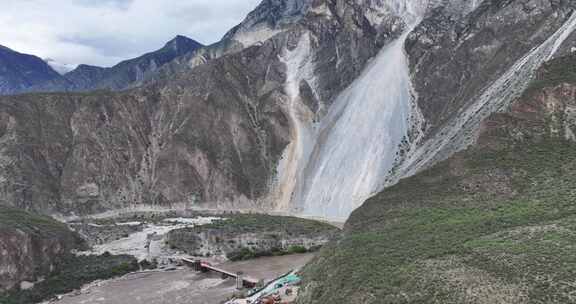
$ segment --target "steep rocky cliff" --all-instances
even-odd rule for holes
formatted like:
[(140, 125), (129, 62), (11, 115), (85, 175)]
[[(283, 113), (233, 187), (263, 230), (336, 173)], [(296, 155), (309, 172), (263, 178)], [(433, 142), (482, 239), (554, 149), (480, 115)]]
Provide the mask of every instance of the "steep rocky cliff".
[[(80, 214), (95, 213), (114, 208), (124, 208), (136, 205), (151, 204), (169, 206), (173, 203), (193, 204), (204, 201), (226, 202), (236, 195), (254, 199), (266, 187), (266, 179), (272, 172), (273, 152), (281, 149), (285, 121), (279, 110), (272, 105), (257, 114), (250, 107), (255, 105), (245, 101), (233, 91), (211, 89), (220, 81), (219, 76), (204, 75), (200, 77), (191, 75), (201, 85), (192, 87), (175, 82), (163, 89), (149, 88), (119, 94), (93, 93), (86, 95), (26, 95), (4, 98), (0, 106), (2, 114), (2, 156), (3, 204), (50, 213)], [(240, 76), (238, 88), (247, 94), (254, 94), (249, 87), (242, 85), (247, 79)], [(253, 116), (261, 115), (262, 121)]]
[(450, 156), (455, 152), (466, 147), (475, 141), (480, 122), (489, 115), (505, 107), (524, 90), (534, 76), (534, 72), (544, 62), (574, 46), (574, 30), (576, 23), (573, 13), (574, 5), (569, 1), (532, 1), (479, 1), (477, 8), (464, 18), (455, 17), (453, 12), (445, 8), (435, 9), (414, 31), (407, 44), (407, 50), (411, 58), (410, 62), (414, 77), (413, 83), (418, 96), (418, 103), (426, 123), (426, 131), (423, 140), (398, 169), (404, 177), (412, 174)]
[(79, 237), (68, 229), (65, 225), (45, 217), (27, 213), (20, 210), (0, 206), (0, 293), (18, 286), (21, 281), (35, 282), (40, 278), (46, 276), (56, 269), (56, 265), (61, 262), (68, 255), (72, 249), (80, 248), (82, 243)]
[[(77, 94), (34, 94), (0, 98), (0, 180), (3, 204), (50, 213), (83, 214), (144, 205), (275, 210), (323, 217), (344, 219), (369, 196), (444, 159), (475, 141), (482, 119), (509, 104), (522, 91), (542, 62), (571, 48), (576, 20), (572, 1), (525, 0), (493, 1), (434, 0), (428, 1), (387, 0), (265, 0), (217, 44), (190, 52), (163, 66), (140, 87), (121, 92)], [(81, 67), (89, 75), (99, 75), (98, 68)]]
[(305, 271), (305, 291), (299, 303), (569, 303), (576, 301), (572, 281), (575, 274), (572, 265), (576, 259), (572, 249), (574, 239), (576, 212), (573, 184), (576, 178), (575, 128), (576, 84), (573, 73), (576, 56), (557, 59), (545, 65), (528, 90), (505, 111), (491, 115), (482, 122), (477, 143), (468, 149), (378, 194), (353, 213), (346, 225), (343, 237), (326, 248)]
[[(292, 102), (287, 99), (285, 90), (286, 66), (281, 57), (301, 40), (318, 51), (304, 56), (318, 58), (318, 67), (326, 77), (317, 77), (320, 90), (311, 91), (312, 79), (298, 81), (297, 90), (306, 93), (297, 106), (313, 121), (314, 112), (309, 108), (319, 110), (326, 105), (315, 96), (322, 96), (328, 105), (330, 98), (347, 85), (361, 72), (363, 63), (369, 60), (385, 42), (389, 34), (376, 31), (363, 16), (365, 7), (337, 2), (306, 13), (307, 23), (295, 23), (281, 35), (277, 35), (260, 44), (212, 60), (191, 70), (176, 72), (169, 78), (141, 88), (119, 93), (59, 94), (36, 94), (6, 97), (0, 100), (2, 116), (1, 150), (2, 158), (3, 204), (52, 213), (92, 213), (110, 209), (146, 204), (173, 206), (177, 204), (192, 206), (202, 202), (209, 207), (253, 207), (263, 201), (266, 208), (273, 209), (279, 202), (268, 198), (277, 190), (277, 166), (284, 150), (291, 138)], [(352, 42), (353, 46), (344, 48), (346, 41)]]

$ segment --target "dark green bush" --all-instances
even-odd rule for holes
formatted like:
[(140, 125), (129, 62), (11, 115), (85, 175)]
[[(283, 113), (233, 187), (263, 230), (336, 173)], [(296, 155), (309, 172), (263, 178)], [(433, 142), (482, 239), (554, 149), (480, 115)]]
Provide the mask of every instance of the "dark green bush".
[(269, 250), (255, 250), (245, 247), (227, 254), (227, 258), (232, 261), (248, 260), (261, 257), (274, 256), (280, 256), (292, 254), (297, 254), (306, 253), (311, 251), (302, 246), (295, 245), (287, 248), (273, 248)]
[(227, 254), (227, 258), (232, 261), (236, 261), (252, 259), (257, 257), (255, 252), (252, 250), (248, 248), (241, 248), (240, 250), (231, 252)]
[(298, 254), (307, 253), (308, 251), (305, 247), (297, 245), (293, 245), (295, 246), (291, 246), (287, 249), (287, 253), (290, 254)]

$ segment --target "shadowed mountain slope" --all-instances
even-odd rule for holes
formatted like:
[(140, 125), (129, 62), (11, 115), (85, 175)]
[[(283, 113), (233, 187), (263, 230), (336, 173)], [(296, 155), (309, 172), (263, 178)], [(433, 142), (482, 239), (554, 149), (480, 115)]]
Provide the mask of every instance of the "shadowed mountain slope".
[(45, 62), (41, 59), (32, 55), (22, 54), (0, 45), (0, 95), (14, 94), (35, 85), (60, 77), (60, 75), (55, 71)]

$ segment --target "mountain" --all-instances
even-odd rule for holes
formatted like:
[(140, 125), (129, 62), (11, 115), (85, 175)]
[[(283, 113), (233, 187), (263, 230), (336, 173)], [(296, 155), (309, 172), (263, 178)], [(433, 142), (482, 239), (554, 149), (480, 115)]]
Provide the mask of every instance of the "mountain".
[[(2, 164), (2, 178), (10, 182), (3, 193), (3, 203), (47, 213), (81, 214), (148, 205), (174, 206), (183, 205), (198, 205), (226, 208), (255, 208), (262, 203), (268, 209), (276, 208), (275, 203), (267, 197), (277, 196), (276, 175), (278, 164), (291, 137), (292, 111), (286, 92), (286, 60), (290, 50), (299, 45), (312, 47), (309, 28), (296, 26), (259, 44), (210, 60), (206, 63), (146, 86), (116, 93), (66, 94), (40, 94), (2, 97), (0, 103), (2, 134), (6, 139), (2, 155), (13, 160)], [(320, 80), (324, 89), (315, 93), (305, 80), (300, 85), (307, 99), (294, 103), (304, 111), (310, 108), (320, 110), (325, 106), (317, 101), (320, 93), (329, 100), (361, 73), (362, 67), (390, 38), (385, 35), (378, 35), (366, 21), (364, 31), (359, 31), (356, 20), (362, 20), (363, 11), (348, 5), (343, 12), (350, 20), (332, 18), (326, 14), (308, 16), (310, 29), (318, 31), (317, 50), (305, 57), (318, 58), (322, 75), (331, 75)], [(335, 65), (333, 59), (338, 44), (341, 65)], [(346, 41), (356, 41), (356, 46), (343, 48)], [(16, 191), (21, 184), (31, 191)], [(15, 158), (19, 153), (27, 157)]]
[[(556, 6), (544, 1), (527, 12), (521, 0), (503, 4), (454, 0), (419, 3), (408, 1), (266, 1), (218, 43), (185, 55), (165, 66), (143, 86), (116, 93), (26, 95), (0, 98), (0, 113), (2, 117), (3, 157), (13, 160), (2, 164), (2, 179), (18, 183), (3, 189), (5, 204), (49, 213), (80, 214), (149, 205), (272, 210), (343, 220), (369, 196), (446, 158), (472, 143), (483, 119), (511, 102), (529, 83), (539, 66), (554, 55), (569, 48), (575, 21), (569, 18), (574, 5), (566, 1)], [(91, 83), (116, 83), (110, 71), (124, 71), (140, 62), (153, 62), (158, 51), (105, 70), (82, 65), (71, 73), (82, 88)], [(182, 38), (178, 38), (162, 50), (175, 50)], [(30, 192), (19, 191), (22, 183)]]
[(45, 62), (41, 59), (35, 56), (19, 53), (10, 49), (0, 45), (0, 94), (3, 95), (16, 93), (38, 84), (58, 78), (59, 74), (55, 71)]
[(107, 69), (82, 65), (65, 76), (66, 90), (113, 89), (83, 93), (40, 93), (0, 97), (0, 204), (57, 216), (73, 216), (145, 208), (187, 208), (281, 212), (347, 222), (345, 231), (304, 271), (302, 303), (571, 303), (572, 298), (573, 230), (574, 131), (574, 46), (576, 42), (576, 3), (568, 0), (429, 0), (264, 0), (246, 19), (215, 44), (184, 53), (161, 67), (147, 56)]
[(227, 32), (221, 40), (213, 44), (200, 49), (177, 58), (168, 64), (159, 69), (158, 73), (149, 79), (149, 82), (155, 82), (159, 80), (169, 78), (176, 74), (187, 73), (196, 67), (214, 59), (241, 51), (252, 46), (262, 44), (267, 40), (278, 34), (293, 28), (295, 24), (305, 16), (310, 5), (310, 0), (264, 0), (251, 12), (250, 12), (242, 22)]
[(124, 61), (110, 68), (103, 68), (94, 66), (82, 65), (60, 77), (38, 85), (31, 88), (30, 91), (50, 92), (69, 91), (88, 91), (101, 89), (120, 90), (140, 85), (145, 80), (155, 73), (160, 67), (178, 57), (188, 53), (193, 52), (203, 47), (203, 45), (189, 38), (178, 35), (167, 43), (161, 49), (141, 56), (136, 58)]
[(576, 213), (573, 184), (576, 179), (576, 123), (575, 108), (576, 78), (574, 74), (576, 55), (569, 55), (554, 60), (544, 66), (528, 89), (504, 111), (490, 115), (484, 120), (475, 144), (415, 176), (406, 179), (370, 199), (352, 214), (342, 238), (324, 251), (305, 271), (306, 292), (300, 303), (554, 303), (573, 303), (573, 287), (566, 282), (576, 274), (572, 266), (576, 258), (573, 250)]

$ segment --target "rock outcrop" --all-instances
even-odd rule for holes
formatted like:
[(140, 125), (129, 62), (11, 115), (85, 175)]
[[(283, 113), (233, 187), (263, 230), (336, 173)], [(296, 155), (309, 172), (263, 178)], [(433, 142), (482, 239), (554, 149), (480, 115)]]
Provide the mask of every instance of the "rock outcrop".
[(25, 281), (34, 282), (56, 270), (57, 265), (74, 249), (80, 248), (84, 244), (79, 237), (68, 229), (66, 225), (57, 222), (49, 218), (24, 212), (16, 209), (0, 207), (0, 293), (19, 286), (20, 282)]
[(235, 215), (228, 219), (221, 220), (211, 224), (173, 230), (168, 233), (167, 242), (171, 247), (185, 252), (194, 256), (221, 256), (234, 260), (252, 258), (265, 255), (299, 253), (317, 250), (335, 236), (338, 230), (328, 224), (302, 219), (287, 217), (280, 217), (261, 215)]
[(86, 242), (88, 246), (92, 246), (106, 244), (120, 239), (129, 237), (132, 234), (141, 231), (145, 228), (145, 224), (140, 222), (128, 223), (99, 224), (86, 221), (74, 222), (68, 223), (69, 227), (80, 235)]

